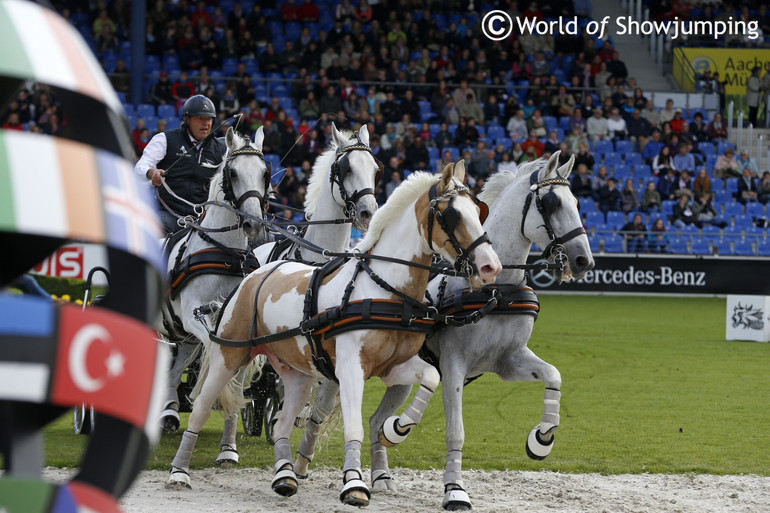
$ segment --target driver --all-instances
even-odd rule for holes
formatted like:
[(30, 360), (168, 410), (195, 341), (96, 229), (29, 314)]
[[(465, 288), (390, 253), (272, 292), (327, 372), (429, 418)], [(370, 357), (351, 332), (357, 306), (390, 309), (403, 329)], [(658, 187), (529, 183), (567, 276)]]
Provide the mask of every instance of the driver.
[(177, 215), (196, 215), (192, 206), (174, 197), (162, 185), (161, 174), (168, 170), (165, 180), (169, 188), (178, 196), (194, 204), (202, 203), (207, 200), (210, 180), (217, 171), (226, 151), (226, 144), (214, 136), (200, 144), (211, 132), (216, 113), (213, 102), (204, 95), (195, 95), (188, 99), (182, 108), (182, 123), (180, 128), (165, 131), (154, 136), (149, 142), (135, 167), (136, 172), (146, 177), (157, 189), (156, 195), (161, 202), (160, 217), (163, 227), (168, 234), (178, 231), (177, 217), (168, 211), (163, 205), (164, 202)]

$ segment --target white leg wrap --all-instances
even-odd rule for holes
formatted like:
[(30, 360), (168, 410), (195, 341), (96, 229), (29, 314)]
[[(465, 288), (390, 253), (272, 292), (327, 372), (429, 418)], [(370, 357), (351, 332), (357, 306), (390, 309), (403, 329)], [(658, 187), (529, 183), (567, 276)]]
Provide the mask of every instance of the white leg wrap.
[(288, 497), (294, 495), (297, 490), (298, 480), (296, 475), (290, 458), (291, 454), (291, 450), (290, 441), (286, 438), (281, 438), (275, 441), (274, 449), (275, 459), (275, 474), (271, 485), (273, 490), (280, 495)]
[[(557, 390), (545, 388), (545, 393), (544, 406), (545, 404), (544, 413), (542, 419), (541, 426), (547, 424), (553, 426), (558, 426), (560, 421), (560, 416), (559, 416), (561, 392)], [(545, 433), (546, 430), (541, 429), (541, 433)]]
[(357, 471), (360, 476), (361, 463), (360, 459), (362, 442), (358, 440), (350, 440), (345, 445), (345, 460), (343, 468), (343, 472), (347, 472), (349, 470)]
[(423, 414), (426, 409), (431, 398), (434, 392), (423, 385), (421, 385), (418, 389), (412, 401), (403, 413), (399, 422), (399, 427), (406, 427), (414, 425), (420, 422)]
[(185, 469), (189, 468), (191, 457), (198, 437), (198, 433), (194, 433), (185, 429), (177, 452), (172, 462), (172, 466), (181, 469)]
[(216, 460), (216, 464), (220, 466), (227, 467), (233, 466), (239, 464), (239, 454), (235, 445), (225, 444), (220, 444), (220, 452)]
[(233, 414), (225, 419), (224, 429), (222, 438), (221, 445), (229, 445), (235, 448), (236, 444), (236, 435), (238, 419), (237, 414)]
[(323, 423), (317, 421), (311, 417), (309, 422), (306, 423), (305, 432), (297, 450), (297, 456), (295, 469), (299, 475), (307, 477), (307, 467), (314, 457), (314, 449)]
[(461, 477), (462, 467), (462, 452), (459, 450), (452, 450), (447, 453), (446, 460), (446, 465), (444, 475), (444, 483), (445, 485), (455, 484), (461, 488), (464, 488), (464, 484)]

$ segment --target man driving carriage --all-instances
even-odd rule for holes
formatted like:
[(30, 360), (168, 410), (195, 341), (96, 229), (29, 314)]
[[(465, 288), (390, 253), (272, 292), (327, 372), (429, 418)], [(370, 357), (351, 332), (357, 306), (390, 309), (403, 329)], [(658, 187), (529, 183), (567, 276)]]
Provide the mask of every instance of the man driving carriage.
[[(158, 187), (156, 195), (161, 204), (160, 218), (166, 232), (170, 234), (179, 230), (176, 216), (196, 215), (192, 205), (182, 200), (195, 204), (206, 202), (210, 180), (217, 171), (226, 151), (226, 144), (215, 137), (209, 137), (216, 114), (215, 106), (210, 99), (202, 95), (195, 95), (188, 99), (182, 107), (182, 123), (180, 128), (165, 131), (156, 135), (151, 139), (135, 167), (136, 172), (145, 176), (154, 186)], [(172, 194), (162, 184), (163, 177)]]

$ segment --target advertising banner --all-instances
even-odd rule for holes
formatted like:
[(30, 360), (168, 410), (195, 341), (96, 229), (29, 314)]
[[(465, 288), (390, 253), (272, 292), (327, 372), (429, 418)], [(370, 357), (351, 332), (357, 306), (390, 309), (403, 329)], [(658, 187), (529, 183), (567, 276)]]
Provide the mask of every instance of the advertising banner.
[[(639, 294), (689, 294), (722, 295), (732, 294), (770, 296), (770, 260), (757, 258), (692, 256), (666, 255), (662, 256), (644, 255), (595, 255), (595, 267), (579, 281), (573, 280), (561, 284), (557, 284), (549, 271), (530, 272), (528, 282), (536, 291), (573, 292), (613, 292)], [(531, 256), (529, 262), (534, 263), (538, 258)]]
[[(690, 62), (692, 69), (697, 74), (701, 74), (708, 69), (712, 72), (719, 72), (720, 80), (725, 82), (725, 95), (742, 95), (746, 93), (746, 83), (754, 67), (758, 66), (762, 68), (761, 77), (770, 69), (770, 50), (766, 49), (716, 48), (698, 48), (677, 48), (676, 52), (681, 52), (686, 60)], [(674, 73), (689, 73), (686, 66), (681, 70), (674, 70)]]
[(726, 340), (747, 340), (763, 342), (770, 342), (770, 296), (732, 295), (728, 295), (726, 307)]

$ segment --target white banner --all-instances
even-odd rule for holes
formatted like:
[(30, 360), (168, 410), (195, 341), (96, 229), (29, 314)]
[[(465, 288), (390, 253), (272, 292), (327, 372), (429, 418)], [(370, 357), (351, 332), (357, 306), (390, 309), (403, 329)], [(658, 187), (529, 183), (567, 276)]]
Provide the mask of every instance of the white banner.
[(744, 340), (764, 342), (770, 342), (770, 296), (740, 295), (728, 295), (726, 311), (726, 340)]

